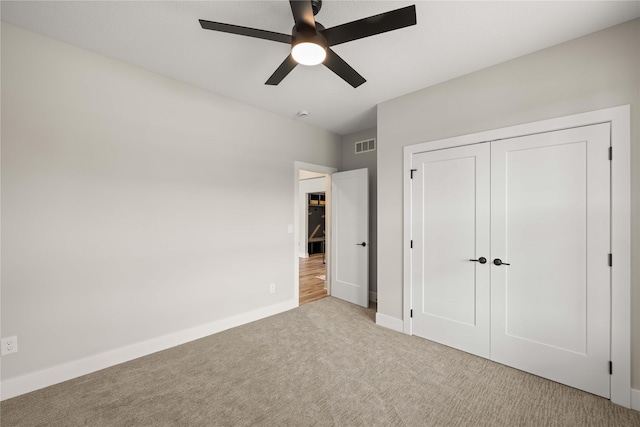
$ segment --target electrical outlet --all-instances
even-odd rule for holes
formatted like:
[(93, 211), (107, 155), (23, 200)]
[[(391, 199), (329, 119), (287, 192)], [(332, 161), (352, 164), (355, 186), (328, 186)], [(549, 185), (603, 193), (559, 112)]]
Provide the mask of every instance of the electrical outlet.
[(11, 337), (5, 338), (1, 340), (1, 352), (0, 352), (2, 356), (17, 352), (18, 350), (17, 336), (13, 336)]
[(270, 283), (269, 286), (269, 292), (271, 293), (275, 293), (275, 283)]

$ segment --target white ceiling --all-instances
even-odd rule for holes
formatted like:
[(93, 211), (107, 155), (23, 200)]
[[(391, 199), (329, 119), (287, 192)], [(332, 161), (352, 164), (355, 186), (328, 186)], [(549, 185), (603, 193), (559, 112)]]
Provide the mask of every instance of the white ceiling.
[[(277, 87), (263, 84), (289, 53), (287, 44), (200, 29), (198, 19), (223, 22), (289, 34), (294, 23), (287, 0), (265, 1), (47, 1), (2, 1), (1, 12), (2, 20), (51, 37), (288, 117), (294, 118), (343, 135), (376, 126), (376, 105), (384, 101), (514, 58), (624, 22), (640, 16), (640, 0), (624, 1), (355, 1), (325, 0), (316, 20), (327, 28), (412, 4), (417, 6), (417, 25), (336, 46), (334, 50), (368, 81), (355, 90), (324, 66), (309, 67), (298, 66)], [(307, 110), (310, 114), (305, 118), (296, 118), (299, 110)]]

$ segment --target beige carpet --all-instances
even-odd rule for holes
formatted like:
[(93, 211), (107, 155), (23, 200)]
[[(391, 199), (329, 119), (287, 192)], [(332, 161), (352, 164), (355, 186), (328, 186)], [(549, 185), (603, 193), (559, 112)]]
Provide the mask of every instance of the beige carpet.
[(640, 412), (625, 409), (604, 399), (509, 368), (420, 338), (403, 335), (375, 325), (373, 311), (354, 306), (333, 298), (326, 298), (294, 310), (35, 392), (2, 402), (0, 415), (3, 426), (391, 426), (640, 426)]

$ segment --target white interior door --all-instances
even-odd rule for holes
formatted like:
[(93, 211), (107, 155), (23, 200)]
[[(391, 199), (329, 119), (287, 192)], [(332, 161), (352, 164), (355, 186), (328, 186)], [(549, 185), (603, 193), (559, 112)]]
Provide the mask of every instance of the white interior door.
[(491, 303), (492, 341), (491, 355), (493, 360), (605, 397), (609, 397), (610, 283), (608, 260), (610, 249), (610, 164), (607, 153), (610, 142), (609, 124), (596, 125), (499, 141), (492, 143), (491, 209), (492, 213), (491, 228), (492, 261), (497, 258), (510, 265), (491, 265), (492, 273)]
[(486, 143), (418, 154), (413, 156), (412, 204), (412, 285), (413, 333), (418, 335), (486, 358), (490, 357), (489, 291), (490, 269), (489, 259), (490, 189), (490, 146)]
[[(414, 334), (562, 383), (605, 397), (610, 396), (610, 271), (608, 260), (610, 248), (610, 164), (608, 157), (610, 142), (610, 124), (600, 124), (417, 154), (412, 156), (412, 230), (413, 248), (411, 254), (412, 328)], [(467, 260), (488, 258), (486, 265)]]
[(369, 253), (368, 220), (368, 169), (332, 173), (331, 213), (331, 242), (330, 261), (331, 295), (355, 304), (368, 307), (369, 301), (369, 289), (368, 266)]

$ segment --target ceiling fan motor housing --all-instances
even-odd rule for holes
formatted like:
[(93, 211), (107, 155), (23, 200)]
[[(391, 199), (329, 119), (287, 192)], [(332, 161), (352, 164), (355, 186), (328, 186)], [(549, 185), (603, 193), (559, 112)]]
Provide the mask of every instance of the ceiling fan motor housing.
[(328, 47), (327, 42), (324, 36), (319, 32), (325, 29), (320, 23), (316, 23), (316, 28), (304, 25), (294, 26), (292, 30), (292, 47), (300, 43), (306, 42), (318, 44), (319, 45), (326, 49)]
[(322, 0), (311, 0), (311, 3), (314, 16), (321, 10), (322, 4)]

